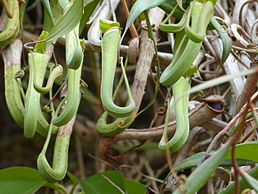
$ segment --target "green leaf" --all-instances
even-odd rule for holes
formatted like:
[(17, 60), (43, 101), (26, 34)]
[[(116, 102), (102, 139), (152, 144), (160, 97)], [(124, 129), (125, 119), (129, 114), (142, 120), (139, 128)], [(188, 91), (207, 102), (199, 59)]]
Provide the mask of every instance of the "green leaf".
[[(236, 145), (236, 156), (239, 167), (240, 166), (255, 164), (258, 162), (258, 155), (256, 150), (258, 150), (258, 141), (252, 141), (254, 142), (249, 142)], [(195, 154), (188, 158), (184, 160), (178, 165), (175, 167), (175, 171), (182, 171), (182, 170), (194, 167), (196, 167), (203, 157), (204, 157), (205, 153), (206, 152), (200, 152), (196, 154)], [(220, 166), (229, 167), (231, 166), (231, 149), (228, 149), (230, 150), (226, 153), (225, 158), (221, 163)], [(215, 153), (210, 153), (213, 154)]]
[(25, 2), (20, 5), (19, 14), (20, 24), (20, 26), (23, 30), (23, 23), (24, 15), (26, 12), (26, 8), (29, 1), (30, 0), (25, 0)]
[(69, 177), (73, 184), (72, 189), (71, 188), (70, 193), (73, 193), (76, 188), (77, 185), (80, 184), (80, 180), (70, 172), (68, 170), (67, 172), (67, 176)]
[(44, 13), (43, 24), (43, 30), (49, 32), (49, 31), (53, 26), (54, 25), (52, 21), (51, 20), (51, 19), (47, 13), (46, 9), (44, 9)]
[(98, 104), (100, 103), (98, 98), (87, 88), (81, 88), (82, 92), (82, 98), (87, 101), (88, 101), (93, 104)]
[(240, 72), (234, 74), (230, 74), (224, 75), (214, 79), (207, 81), (204, 82), (198, 85), (191, 88), (191, 89), (184, 93), (180, 96), (176, 98), (175, 97), (175, 102), (179, 101), (181, 98), (185, 96), (193, 93), (198, 92), (205, 89), (216, 86), (229, 81), (237, 77), (244, 76), (256, 73), (258, 73), (257, 69), (254, 68), (249, 70)]
[[(34, 48), (34, 52), (43, 53), (41, 54), (45, 53), (48, 43), (46, 42), (39, 42), (41, 43), (37, 43)], [(42, 41), (43, 40), (47, 37), (49, 33), (45, 31), (42, 31), (41, 35), (39, 36), (38, 41)]]
[(217, 0), (208, 0), (211, 1), (215, 6), (217, 2)]
[(146, 186), (138, 182), (134, 181), (130, 179), (125, 179), (125, 186), (127, 193), (128, 194), (145, 194), (147, 190)]
[(160, 6), (164, 10), (168, 13), (170, 13), (173, 8), (178, 4), (181, 9), (176, 9), (176, 11), (174, 15), (177, 19), (180, 19), (182, 16), (184, 12), (182, 10), (188, 6), (191, 0), (188, 0), (184, 3), (182, 3), (182, 0), (141, 0), (137, 0), (132, 7), (129, 14), (126, 24), (124, 34), (128, 29), (131, 24), (135, 21), (140, 14), (149, 9), (152, 8)]
[[(159, 5), (160, 8), (162, 9), (168, 14), (172, 11), (177, 4), (177, 2), (173, 0), (174, 1), (168, 0)], [(175, 13), (172, 15), (177, 19), (181, 19), (181, 18), (184, 13), (181, 8), (176, 8)], [(187, 8), (192, 0), (187, 0), (182, 3), (182, 7), (185, 9)]]
[(198, 71), (198, 67), (193, 65), (192, 66), (191, 65), (187, 71), (183, 76), (187, 78), (188, 77), (189, 77)]
[[(257, 154), (258, 146), (258, 141), (252, 141), (254, 142), (250, 142), (239, 144), (236, 145), (236, 158), (241, 159), (250, 160), (258, 162), (258, 152)], [(225, 158), (231, 158), (231, 148), (226, 155)]]
[[(250, 70), (239, 72), (234, 74), (224, 75), (219, 77), (202, 83), (196, 86), (192, 87), (188, 93), (190, 93), (191, 94), (199, 91), (202, 90), (218, 85), (229, 81), (237, 77), (249, 75), (255, 73), (257, 73), (257, 70), (255, 69), (250, 69)], [(186, 95), (185, 93), (184, 95)]]
[[(156, 7), (163, 3), (167, 1), (168, 0), (137, 0), (132, 7), (126, 23), (125, 29), (125, 33), (129, 27), (137, 18), (140, 14), (148, 9)], [(171, 1), (173, 0), (169, 0)]]
[(79, 33), (81, 33), (85, 27), (85, 26), (93, 12), (97, 6), (100, 0), (93, 0), (91, 1), (87, 1), (83, 4), (85, 5), (84, 8), (84, 13), (81, 19), (79, 30)]
[(49, 32), (49, 34), (45, 41), (50, 42), (51, 42), (66, 34), (76, 27), (77, 24), (79, 23), (83, 13), (83, 5), (84, 1), (82, 0), (76, 0), (66, 13), (60, 18)]
[(20, 194), (30, 194), (35, 192), (47, 182), (40, 176), (40, 175), (37, 170), (31, 168), (21, 167), (12, 167), (14, 168), (9, 168), (1, 170), (0, 171), (0, 193), (15, 194), (19, 193)]
[[(200, 163), (203, 158), (205, 154), (205, 152), (200, 152), (196, 154), (195, 154), (188, 158), (184, 160), (179, 164), (175, 167), (175, 171), (182, 171), (190, 168), (195, 167)], [(256, 164), (256, 161), (247, 160), (243, 159), (237, 159), (237, 162), (239, 166), (244, 166), (249, 165)], [(219, 166), (227, 167), (231, 167), (231, 159), (223, 159), (223, 160)]]
[(178, 5), (181, 9), (181, 10), (185, 11), (185, 8), (184, 10), (182, 0), (176, 0), (176, 1)]
[(228, 34), (223, 28), (220, 24), (216, 19), (215, 17), (212, 17), (211, 22), (212, 24), (215, 28), (219, 35), (221, 40), (222, 40), (223, 49), (221, 63), (223, 64), (226, 60), (231, 51), (232, 45), (232, 41)]
[(67, 175), (73, 183), (75, 185), (79, 184), (80, 182), (80, 180), (70, 172), (68, 171), (67, 170)]
[[(219, 192), (219, 194), (230, 194), (234, 193), (235, 182), (231, 182), (227, 187), (227, 188)], [(244, 189), (249, 187), (249, 185), (242, 176), (239, 180), (240, 187), (240, 191), (241, 193)], [(251, 178), (258, 179), (258, 166), (255, 167), (249, 171), (248, 172), (249, 175), (253, 177)]]
[(255, 180), (255, 178), (251, 176), (247, 173), (243, 171), (244, 175), (243, 173), (243, 178), (257, 193), (258, 191), (258, 182), (256, 178)]
[(104, 33), (110, 29), (110, 28), (115, 27), (120, 28), (120, 24), (119, 22), (115, 22), (105, 19), (100, 19), (99, 21), (99, 25), (102, 32), (103, 33)]
[(222, 161), (229, 148), (229, 145), (227, 145), (221, 148), (217, 151), (210, 157), (205, 161), (198, 167), (196, 169), (187, 179), (186, 183), (185, 184), (180, 186), (173, 194), (180, 194), (182, 190), (186, 190), (185, 194), (191, 194), (197, 192), (207, 181), (212, 174), (220, 164)]
[(81, 181), (80, 180), (80, 184), (83, 190), (86, 194), (104, 194), (102, 193), (109, 194), (118, 194), (125, 193), (125, 187), (124, 178), (123, 174), (119, 171), (107, 171), (105, 172), (96, 174), (92, 176)]
[(46, 11), (46, 13), (51, 20), (52, 23), (54, 23), (54, 18), (52, 13), (50, 4), (49, 0), (42, 0), (42, 5), (43, 3), (44, 8)]

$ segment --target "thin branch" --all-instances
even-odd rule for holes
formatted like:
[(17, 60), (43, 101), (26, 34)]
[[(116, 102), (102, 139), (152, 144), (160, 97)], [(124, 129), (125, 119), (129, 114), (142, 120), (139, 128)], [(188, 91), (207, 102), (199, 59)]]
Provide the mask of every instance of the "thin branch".
[[(135, 24), (131, 24), (129, 28), (131, 35), (133, 38), (140, 36), (139, 35), (134, 25)], [(129, 10), (127, 5), (126, 0), (121, 0), (122, 5), (124, 13), (125, 13), (126, 17), (127, 19), (129, 15)]]

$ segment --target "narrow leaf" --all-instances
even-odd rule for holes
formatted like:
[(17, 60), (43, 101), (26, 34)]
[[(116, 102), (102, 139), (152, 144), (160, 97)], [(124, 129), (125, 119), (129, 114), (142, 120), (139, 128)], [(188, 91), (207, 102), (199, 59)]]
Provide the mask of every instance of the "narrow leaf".
[(258, 73), (257, 68), (256, 68), (241, 72), (239, 72), (234, 74), (224, 75), (219, 77), (202, 83), (198, 85), (193, 87), (187, 92), (186, 92), (177, 98), (176, 97), (175, 102), (179, 101), (182, 97), (199, 91), (202, 90), (212, 87), (216, 86), (229, 81), (237, 77), (249, 75), (254, 73)]
[(247, 173), (243, 171), (244, 172), (243, 177), (243, 178), (251, 187), (252, 188), (257, 192), (258, 192), (258, 182), (256, 178), (255, 180), (255, 178), (251, 176)]
[(42, 3), (44, 7), (46, 10), (46, 12), (50, 18), (52, 22), (53, 23), (54, 23), (54, 19), (51, 9), (49, 0), (42, 0)]
[[(200, 152), (196, 154), (195, 154), (188, 158), (184, 160), (179, 164), (175, 167), (175, 171), (183, 171), (183, 170), (195, 167), (199, 164), (205, 155), (205, 152)], [(245, 159), (238, 159), (238, 158), (236, 155), (238, 165), (240, 166), (244, 166), (249, 165), (256, 164), (256, 161), (253, 161)], [(227, 167), (231, 167), (232, 166), (230, 157), (229, 159), (224, 159), (223, 160), (219, 166)], [(211, 154), (213, 154), (212, 152)]]
[(176, 0), (176, 1), (178, 5), (181, 9), (181, 10), (185, 11), (185, 8), (184, 10), (182, 0)]
[[(44, 42), (39, 42), (41, 43), (37, 43), (34, 47), (34, 52), (42, 53), (43, 54), (46, 50), (47, 45), (48, 47), (48, 43)], [(48, 32), (44, 31), (43, 30), (40, 36), (39, 35), (38, 41), (44, 40), (48, 35)]]
[(61, 17), (49, 32), (49, 34), (45, 41), (50, 42), (51, 42), (66, 34), (76, 27), (77, 24), (79, 23), (83, 13), (83, 5), (84, 1), (82, 0), (76, 0), (66, 13)]
[(129, 16), (127, 20), (125, 28), (125, 33), (129, 27), (137, 18), (140, 14), (148, 9), (156, 7), (163, 3), (167, 1), (168, 0), (137, 0), (134, 4), (132, 8), (131, 9)]
[(79, 184), (80, 183), (78, 178), (71, 173), (72, 172), (67, 171), (67, 175), (73, 183), (75, 185)]
[(250, 70), (249, 70), (233, 74), (225, 75), (219, 77), (202, 83), (203, 84), (200, 84), (191, 88), (189, 92), (191, 94), (208, 88), (213, 87), (220, 84), (230, 81), (237, 77), (249, 75), (255, 73), (257, 73), (257, 71), (256, 69), (252, 69)]
[(54, 24), (51, 19), (49, 15), (48, 16), (47, 11), (48, 10), (44, 9), (44, 13), (43, 24), (43, 31), (45, 31), (49, 32), (49, 31), (54, 25)]
[(88, 2), (84, 3), (85, 5), (84, 9), (84, 13), (81, 19), (79, 30), (79, 33), (81, 33), (85, 27), (85, 26), (89, 19), (92, 14), (97, 6), (99, 4), (100, 0), (94, 0), (90, 1), (86, 1)]
[[(223, 190), (218, 193), (220, 194), (230, 194), (234, 193), (234, 190), (235, 182), (233, 182), (229, 184), (226, 189)], [(250, 187), (248, 183), (247, 183), (243, 177), (242, 176), (239, 180), (240, 188), (240, 192), (242, 192), (245, 188), (249, 188)], [(257, 179), (258, 179), (258, 166), (256, 166), (256, 167), (252, 169), (249, 171), (248, 172), (249, 176), (252, 176), (252, 178)]]
[[(173, 0), (174, 1), (168, 0), (159, 5), (160, 8), (164, 10), (167, 14), (171, 13), (171, 12), (177, 4), (177, 2)], [(172, 15), (177, 19), (181, 19), (181, 18), (184, 13), (184, 12), (181, 8), (177, 7), (179, 8), (176, 8), (175, 13)], [(192, 0), (187, 0), (182, 3), (182, 7), (184, 8), (184, 11), (189, 5)]]
[(229, 145), (227, 145), (221, 148), (217, 151), (209, 158), (205, 161), (188, 177), (186, 182), (185, 184), (180, 186), (173, 194), (180, 194), (182, 190), (186, 191), (185, 194), (191, 194), (197, 192), (207, 181), (212, 174), (220, 164), (223, 159), (229, 148)]
[(216, 17), (212, 17), (211, 22), (212, 24), (215, 28), (219, 35), (221, 40), (222, 40), (223, 49), (221, 63), (223, 64), (226, 60), (231, 51), (232, 45), (232, 41), (228, 34), (223, 28), (220, 24), (215, 18)]
[(188, 70), (187, 71), (183, 76), (187, 78), (188, 77), (189, 77), (198, 71), (198, 67), (196, 66), (192, 66), (194, 65), (190, 66)]
[(29, 1), (30, 0), (25, 0), (24, 3), (21, 4), (19, 10), (19, 18), (20, 22), (19, 22), (21, 26), (20, 25), (21, 29), (23, 29), (23, 25), (24, 21), (23, 23), (24, 15), (26, 12), (27, 5)]

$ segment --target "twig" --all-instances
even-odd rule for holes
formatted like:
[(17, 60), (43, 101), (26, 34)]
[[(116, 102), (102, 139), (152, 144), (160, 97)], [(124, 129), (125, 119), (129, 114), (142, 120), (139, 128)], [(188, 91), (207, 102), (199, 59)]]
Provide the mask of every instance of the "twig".
[[(207, 103), (201, 103), (189, 113), (190, 128), (201, 125), (217, 115), (223, 112), (223, 111), (214, 109)], [(138, 130), (140, 129), (128, 129), (116, 136), (117, 142), (118, 140), (131, 139), (146, 139), (151, 138), (158, 137), (162, 136), (163, 132), (164, 125), (163, 125), (155, 127), (144, 129)], [(173, 121), (168, 124), (168, 135), (170, 135), (174, 132), (176, 123), (177, 122)], [(221, 103), (219, 99), (217, 103)], [(223, 107), (224, 107), (223, 103), (222, 106)]]
[(253, 95), (256, 89), (256, 85), (258, 78), (258, 73), (256, 73), (254, 77), (250, 80), (251, 84), (250, 82), (249, 88), (246, 88), (248, 92), (247, 92), (246, 96), (247, 104), (241, 116), (242, 118), (240, 123), (235, 134), (227, 141), (231, 144), (232, 148), (232, 154), (231, 152), (232, 161), (232, 165), (234, 169), (235, 173), (234, 178), (235, 176), (235, 191), (234, 189), (235, 194), (238, 194), (239, 192), (239, 185), (238, 174), (242, 175), (241, 174), (241, 170), (239, 170), (239, 167), (236, 160), (235, 151), (235, 147), (240, 138), (245, 125), (246, 120), (246, 116), (248, 112), (248, 108), (249, 108), (252, 102), (251, 96)]
[[(155, 53), (155, 49), (153, 44), (153, 40), (150, 39), (146, 30), (142, 29), (140, 40), (140, 50), (138, 59), (136, 67), (136, 72), (134, 77), (134, 81), (132, 85), (132, 95), (135, 101), (136, 107), (134, 112), (138, 112), (143, 96), (145, 92), (145, 88), (147, 81), (149, 70)], [(150, 21), (151, 23), (156, 25), (157, 26), (161, 21), (164, 15), (164, 12), (162, 12), (157, 8), (153, 9), (151, 9), (149, 13)], [(157, 29), (155, 29), (153, 37), (157, 37)]]
[[(240, 111), (235, 115), (233, 119), (231, 119), (231, 120), (224, 129), (219, 132), (213, 139), (208, 148), (206, 151), (206, 153), (212, 152), (211, 151), (214, 147), (216, 143), (218, 140), (219, 139), (228, 132), (229, 129), (232, 128), (237, 121), (243, 113), (246, 107), (246, 105), (244, 105)], [(256, 92), (251, 98), (252, 101), (258, 97), (258, 92)]]
[(240, 96), (238, 97), (236, 105), (237, 105), (236, 112), (236, 113), (239, 112), (239, 111), (245, 103), (246, 103), (250, 88), (255, 87), (255, 83), (254, 85), (252, 85), (254, 82), (252, 80), (256, 79), (257, 75), (257, 72), (256, 74), (252, 74), (247, 77), (243, 90)]
[[(121, 156), (116, 157), (111, 155), (111, 148), (112, 144), (116, 142), (121, 140), (134, 139), (142, 140), (156, 137), (161, 137), (163, 133), (164, 124), (159, 126), (145, 129), (138, 130), (140, 129), (128, 129), (114, 137), (107, 137), (103, 138), (100, 140), (100, 144), (98, 148), (100, 154), (100, 158), (106, 161), (113, 162), (119, 162), (116, 160), (121, 159)], [(224, 108), (224, 104), (222, 102), (220, 98), (219, 98), (217, 103), (219, 103), (221, 107), (221, 109), (217, 110), (210, 106), (209, 107), (208, 101), (206, 104), (205, 102), (200, 104), (189, 113), (189, 118), (190, 128), (201, 125), (217, 115), (223, 112)], [(176, 127), (176, 123), (177, 122), (173, 121), (168, 124), (168, 135), (170, 135), (175, 132)]]
[(101, 159), (97, 157), (96, 157), (89, 153), (88, 156), (108, 166), (109, 166), (114, 169), (118, 169), (118, 168), (108, 162)]
[[(131, 24), (129, 28), (131, 35), (133, 38), (140, 36), (139, 35), (134, 25), (135, 24)], [(122, 5), (124, 12), (126, 16), (127, 19), (129, 15), (129, 10), (127, 5), (126, 0), (121, 0)]]

